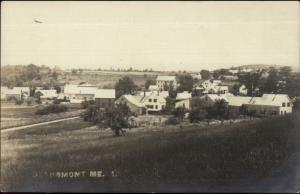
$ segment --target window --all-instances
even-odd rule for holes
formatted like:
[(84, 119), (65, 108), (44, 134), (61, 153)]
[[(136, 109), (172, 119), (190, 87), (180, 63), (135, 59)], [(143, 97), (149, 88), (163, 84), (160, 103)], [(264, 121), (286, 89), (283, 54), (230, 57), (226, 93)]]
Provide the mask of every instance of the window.
[(152, 99), (147, 100), (150, 102), (152, 102)]
[(290, 107), (290, 103), (287, 103), (287, 107)]
[(155, 108), (158, 109), (158, 105), (156, 105)]
[(285, 103), (282, 103), (282, 107), (285, 107)]
[(157, 102), (157, 99), (152, 100), (155, 102)]
[(280, 114), (283, 115), (283, 111), (280, 111)]
[(146, 105), (147, 108), (153, 109), (153, 105)]

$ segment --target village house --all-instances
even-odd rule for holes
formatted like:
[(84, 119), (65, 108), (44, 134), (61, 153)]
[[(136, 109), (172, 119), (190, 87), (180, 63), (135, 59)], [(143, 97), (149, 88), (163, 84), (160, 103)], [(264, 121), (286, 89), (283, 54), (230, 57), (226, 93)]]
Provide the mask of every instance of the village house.
[(213, 106), (216, 101), (220, 100), (224, 100), (225, 102), (229, 102), (228, 101), (227, 97), (230, 96), (231, 96), (233, 95), (229, 93), (227, 94), (207, 94), (204, 96), (200, 97), (200, 99), (203, 99), (207, 107), (208, 106)]
[(249, 103), (245, 104), (246, 107), (248, 112), (252, 112), (255, 114), (253, 115), (262, 116), (283, 115), (293, 112), (292, 111), (292, 107), (293, 105), (291, 100), (288, 95), (284, 94), (265, 94), (261, 97), (252, 97)]
[(177, 85), (176, 76), (158, 76), (156, 80), (156, 84), (160, 91), (161, 89), (161, 91), (165, 90), (165, 87), (168, 86), (172, 86), (175, 90), (177, 87)]
[(227, 96), (226, 99), (227, 99), (229, 111), (232, 116), (234, 115), (237, 116), (241, 113), (241, 109), (242, 105), (247, 104), (249, 103), (252, 97), (242, 96)]
[(150, 95), (146, 96), (142, 99), (142, 103), (146, 106), (148, 112), (158, 112), (162, 110), (163, 110), (166, 105), (166, 99), (162, 96), (155, 92), (152, 92)]
[(30, 95), (30, 88), (28, 87), (14, 87), (11, 89), (7, 87), (3, 86), (1, 86), (1, 98), (2, 100), (17, 99), (15, 100), (27, 99)]
[(95, 95), (98, 89), (96, 86), (88, 85), (77, 85), (67, 84), (66, 86), (65, 84), (63, 95), (64, 93), (64, 97), (66, 100), (70, 100), (70, 103), (80, 103), (86, 100), (94, 100)]
[(97, 89), (94, 97), (96, 106), (100, 107), (101, 108), (113, 108), (114, 104), (115, 104), (115, 100), (116, 96), (115, 93), (115, 89)]
[(192, 96), (193, 95), (189, 92), (187, 91), (183, 91), (185, 92), (177, 93), (176, 100), (177, 101), (185, 100), (191, 98)]
[(35, 92), (35, 96), (37, 96), (38, 95), (41, 100), (46, 99), (56, 99), (58, 96), (57, 91), (54, 89), (50, 89), (52, 90), (36, 90)]
[(185, 91), (181, 93), (177, 93), (175, 105), (175, 108), (182, 107), (187, 108), (185, 109), (190, 109), (190, 99), (192, 98), (192, 94), (190, 92), (186, 91)]

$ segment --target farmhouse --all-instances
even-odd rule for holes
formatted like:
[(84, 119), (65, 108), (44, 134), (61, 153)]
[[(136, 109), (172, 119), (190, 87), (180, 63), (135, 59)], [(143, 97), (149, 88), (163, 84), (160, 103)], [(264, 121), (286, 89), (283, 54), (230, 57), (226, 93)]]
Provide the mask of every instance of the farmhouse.
[(144, 104), (141, 101), (143, 97), (139, 96), (127, 95), (122, 95), (121, 97), (117, 99), (115, 103), (118, 104), (125, 104), (129, 107), (130, 111), (138, 115), (141, 115), (146, 113), (146, 108)]
[(158, 112), (162, 110), (166, 105), (166, 101), (164, 97), (160, 95), (156, 92), (152, 92), (150, 95), (146, 96), (143, 97), (141, 101), (145, 106), (146, 107), (148, 112)]
[(69, 84), (71, 85), (65, 85), (64, 90), (64, 97), (72, 103), (80, 103), (86, 100), (94, 100), (95, 95), (98, 89), (96, 86), (91, 86), (73, 85)]
[(94, 95), (95, 101), (95, 103), (98, 107), (103, 108), (112, 108), (114, 106), (115, 100), (115, 89), (97, 89), (95, 92), (95, 97)]
[(156, 80), (156, 84), (160, 91), (161, 90), (165, 90), (165, 87), (168, 86), (172, 86), (175, 90), (177, 87), (177, 85), (176, 76), (158, 76)]
[(261, 97), (252, 97), (249, 103), (245, 104), (248, 112), (252, 112), (254, 114), (258, 116), (265, 116), (280, 115), (284, 115), (292, 112), (292, 102), (288, 95), (284, 94), (265, 94)]

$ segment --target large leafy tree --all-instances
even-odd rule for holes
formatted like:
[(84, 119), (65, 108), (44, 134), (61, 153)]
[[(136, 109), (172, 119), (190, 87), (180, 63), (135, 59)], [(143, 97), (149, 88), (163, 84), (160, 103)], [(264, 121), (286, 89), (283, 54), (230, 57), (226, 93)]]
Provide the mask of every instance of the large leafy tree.
[(89, 106), (86, 111), (82, 114), (82, 116), (85, 121), (89, 121), (93, 122), (102, 128), (109, 127), (114, 132), (115, 136), (119, 136), (121, 132), (123, 135), (125, 131), (124, 128), (130, 127), (129, 118), (132, 114), (132, 113), (129, 108), (126, 104), (118, 104), (113, 107), (114, 108), (106, 109), (100, 108), (94, 105)]
[(200, 74), (201, 74), (202, 79), (206, 79), (204, 80), (210, 79), (211, 75), (211, 73), (207, 70), (201, 70)]
[(116, 93), (116, 97), (118, 98), (123, 95), (126, 94), (133, 94), (137, 89), (137, 85), (135, 85), (135, 84), (131, 78), (127, 76), (126, 76), (122, 78), (118, 80), (118, 81), (115, 85)]
[(178, 91), (180, 92), (184, 91), (188, 91), (191, 92), (193, 87), (194, 81), (193, 77), (190, 75), (187, 74), (179, 76), (179, 84)]

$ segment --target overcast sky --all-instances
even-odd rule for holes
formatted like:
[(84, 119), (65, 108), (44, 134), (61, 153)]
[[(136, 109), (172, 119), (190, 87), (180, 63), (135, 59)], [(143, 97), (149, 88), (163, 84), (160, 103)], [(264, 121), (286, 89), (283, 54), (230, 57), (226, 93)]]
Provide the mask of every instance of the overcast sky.
[[(57, 66), (64, 68), (123, 68), (131, 66), (135, 68), (152, 68), (158, 70), (193, 70), (210, 69), (248, 64), (269, 64), (288, 65), (299, 68), (299, 2), (173, 2), (82, 2), (1, 2), (1, 65), (30, 64)], [(35, 19), (44, 23), (35, 23)]]

